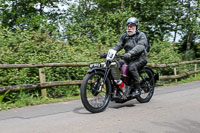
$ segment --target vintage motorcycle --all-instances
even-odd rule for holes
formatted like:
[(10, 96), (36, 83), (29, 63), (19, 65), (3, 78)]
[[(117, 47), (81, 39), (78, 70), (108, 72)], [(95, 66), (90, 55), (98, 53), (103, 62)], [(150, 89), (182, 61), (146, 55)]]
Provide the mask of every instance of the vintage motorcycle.
[(134, 97), (131, 95), (132, 91), (130, 87), (133, 83), (131, 75), (128, 70), (128, 65), (124, 64), (119, 68), (118, 62), (117, 61), (122, 58), (123, 58), (123, 55), (118, 55), (115, 50), (111, 49), (110, 49), (106, 57), (106, 61), (103, 63), (91, 63), (89, 69), (82, 82), (80, 91), (81, 95), (81, 99), (83, 104), (86, 109), (92, 113), (98, 113), (104, 111), (110, 101), (114, 101), (117, 103), (123, 103), (135, 98), (141, 103), (144, 103), (149, 102), (153, 95), (154, 91), (155, 84), (159, 77), (150, 67), (145, 66), (139, 70), (140, 80), (141, 91), (141, 95)]

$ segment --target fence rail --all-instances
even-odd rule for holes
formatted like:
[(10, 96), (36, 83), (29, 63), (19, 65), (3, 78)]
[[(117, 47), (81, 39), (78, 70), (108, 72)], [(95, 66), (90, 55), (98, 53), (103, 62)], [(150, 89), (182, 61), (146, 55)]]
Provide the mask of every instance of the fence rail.
[[(21, 85), (9, 86), (0, 87), (0, 93), (7, 91), (7, 90), (14, 91), (22, 89), (32, 89), (36, 88), (41, 89), (43, 98), (44, 97), (46, 97), (46, 89), (43, 88), (46, 88), (56, 86), (72, 85), (76, 85), (81, 84), (82, 80), (64, 81), (58, 81), (46, 82), (44, 69), (42, 68), (47, 67), (76, 67), (74, 66), (83, 67), (88, 67), (90, 63), (82, 62), (79, 62), (75, 63), (52, 63), (34, 64), (0, 64), (0, 69), (4, 69), (21, 68), (39, 68), (40, 83), (32, 84), (25, 84)], [(149, 66), (153, 68), (159, 68), (174, 67), (174, 75), (168, 75), (160, 76), (160, 79), (176, 79), (187, 76), (193, 74), (200, 73), (200, 70), (197, 70), (197, 64), (200, 63), (200, 60), (195, 60), (191, 61), (186, 61), (177, 63), (165, 64), (160, 64), (148, 63), (147, 66)], [(194, 64), (194, 71), (187, 72), (179, 74), (177, 74), (176, 69), (176, 67), (180, 65), (184, 65), (185, 64)]]
[(35, 64), (0, 64), (0, 69), (4, 69), (17, 68), (36, 68), (51, 67), (66, 67), (81, 66), (79, 67), (83, 66), (87, 66), (91, 63), (81, 62), (77, 63), (79, 62), (75, 63), (51, 63)]
[[(51, 67), (66, 67), (81, 66), (79, 67), (89, 66), (90, 63), (84, 62), (77, 62), (75, 63), (50, 63), (34, 64), (0, 64), (0, 69), (4, 69), (17, 68), (36, 68)], [(191, 64), (200, 63), (200, 60), (194, 60), (192, 61), (187, 61), (176, 63), (166, 64), (162, 64), (148, 63), (147, 66), (149, 66), (153, 68), (160, 68), (173, 67), (185, 64)]]
[(147, 65), (153, 68), (160, 68), (173, 67), (186, 64), (196, 64), (200, 63), (200, 60), (194, 60), (190, 61), (186, 61), (177, 63), (166, 64), (162, 64), (148, 63)]

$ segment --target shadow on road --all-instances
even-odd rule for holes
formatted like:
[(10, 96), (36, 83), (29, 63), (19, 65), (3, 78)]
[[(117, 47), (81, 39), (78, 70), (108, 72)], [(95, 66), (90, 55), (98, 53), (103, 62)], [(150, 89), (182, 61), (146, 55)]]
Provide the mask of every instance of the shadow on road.
[(123, 104), (119, 103), (117, 105), (117, 103), (113, 105), (108, 106), (110, 107), (108, 108), (120, 109), (121, 108), (128, 107), (132, 107), (137, 106), (135, 104), (131, 103), (127, 104)]
[[(138, 102), (134, 102), (132, 101), (130, 102), (124, 103), (120, 103), (110, 102), (109, 106), (106, 108), (117, 109), (124, 108), (127, 107), (125, 108), (129, 107), (133, 107), (137, 105), (134, 105)], [(79, 114), (93, 114), (88, 111), (83, 107), (78, 107), (74, 109), (73, 108), (73, 112)]]
[(79, 114), (93, 114), (88, 111), (83, 107), (78, 107), (74, 109), (73, 112)]

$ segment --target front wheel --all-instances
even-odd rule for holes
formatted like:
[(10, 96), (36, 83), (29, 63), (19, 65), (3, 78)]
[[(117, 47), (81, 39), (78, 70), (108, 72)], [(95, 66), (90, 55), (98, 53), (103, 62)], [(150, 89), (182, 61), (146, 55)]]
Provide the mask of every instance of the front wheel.
[(153, 95), (154, 91), (155, 82), (153, 73), (150, 71), (152, 70), (146, 69), (145, 68), (141, 70), (140, 73), (140, 81), (141, 91), (141, 95), (136, 98), (140, 103), (144, 103), (149, 102)]
[(104, 72), (100, 71), (98, 71), (88, 74), (86, 74), (82, 82), (81, 87), (80, 94), (81, 92), (81, 99), (84, 106), (87, 110), (93, 113), (98, 113), (103, 111), (107, 106), (110, 100), (110, 94), (111, 88), (110, 81), (108, 78), (105, 82), (105, 83), (101, 89), (100, 88), (102, 82), (104, 77)]

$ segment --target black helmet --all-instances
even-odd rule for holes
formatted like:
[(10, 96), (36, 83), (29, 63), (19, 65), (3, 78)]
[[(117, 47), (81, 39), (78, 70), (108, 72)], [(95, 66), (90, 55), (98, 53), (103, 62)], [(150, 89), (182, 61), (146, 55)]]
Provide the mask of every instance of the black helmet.
[(130, 17), (127, 21), (127, 23), (126, 21), (127, 26), (136, 25), (136, 29), (137, 28), (139, 23), (137, 18), (134, 17)]

